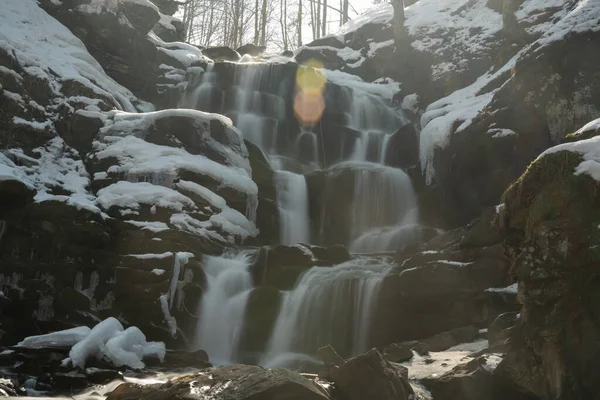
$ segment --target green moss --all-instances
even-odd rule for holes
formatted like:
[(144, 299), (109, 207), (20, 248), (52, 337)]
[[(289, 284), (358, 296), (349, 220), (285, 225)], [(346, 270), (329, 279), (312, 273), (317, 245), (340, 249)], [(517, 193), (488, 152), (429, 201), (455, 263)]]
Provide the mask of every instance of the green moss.
[(561, 218), (567, 218), (574, 221), (583, 226), (599, 219), (595, 212), (599, 185), (587, 175), (574, 175), (575, 169), (581, 163), (582, 158), (579, 154), (564, 151), (546, 155), (540, 159), (533, 162), (522, 176), (508, 188), (503, 197), (503, 201), (506, 205), (506, 216), (511, 227), (522, 229), (529, 237), (539, 222)]

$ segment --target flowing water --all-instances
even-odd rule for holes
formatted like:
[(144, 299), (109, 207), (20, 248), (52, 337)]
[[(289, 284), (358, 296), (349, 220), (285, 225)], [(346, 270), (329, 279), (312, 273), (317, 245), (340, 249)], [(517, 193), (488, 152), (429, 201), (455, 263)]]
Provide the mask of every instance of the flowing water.
[(207, 282), (205, 291), (201, 300), (199, 318), (196, 333), (195, 348), (205, 350), (214, 364), (221, 365), (230, 364), (236, 361), (236, 355), (244, 322), (244, 316), (249, 295), (253, 287), (252, 278), (249, 270), (251, 254), (247, 252), (242, 252), (234, 256), (215, 257), (209, 256), (204, 257), (204, 270), (206, 274)]
[(284, 366), (313, 353), (320, 347), (330, 344), (344, 355), (358, 354), (368, 349), (371, 322), (380, 286), (392, 265), (377, 262), (371, 259), (357, 259), (331, 267), (313, 267), (302, 276), (292, 291), (286, 292), (268, 347), (261, 364), (268, 367)]
[[(280, 243), (288, 245), (322, 239), (321, 237), (310, 238), (309, 195), (305, 179), (299, 172), (316, 169), (325, 156), (324, 141), (328, 140), (326, 130), (317, 135), (313, 130), (290, 122), (294, 117), (291, 111), (296, 85), (296, 67), (277, 63), (248, 63), (208, 65), (197, 86), (188, 89), (181, 105), (228, 115), (245, 138), (258, 145), (271, 161), (271, 165), (276, 171), (276, 186), (280, 225)], [(339, 153), (345, 161), (333, 167), (348, 167), (348, 161), (354, 162), (353, 168), (357, 170), (355, 192), (352, 199), (353, 211), (349, 217), (352, 221), (349, 244), (359, 252), (387, 250), (402, 242), (402, 238), (411, 230), (406, 227), (417, 223), (415, 195), (407, 175), (402, 171), (384, 166), (387, 146), (392, 135), (405, 121), (405, 117), (382, 99), (361, 89), (329, 84), (325, 88), (324, 99), (326, 108), (333, 115), (341, 115), (339, 123), (358, 135), (353, 141), (353, 147), (348, 151), (340, 144)], [(413, 210), (411, 218), (407, 216), (407, 210)], [(293, 162), (282, 162), (286, 158)]]
[(285, 171), (277, 171), (276, 175), (277, 199), (279, 211), (280, 233), (280, 243), (286, 245), (293, 245), (299, 243), (310, 243), (310, 225), (307, 184), (304, 176), (296, 173)]

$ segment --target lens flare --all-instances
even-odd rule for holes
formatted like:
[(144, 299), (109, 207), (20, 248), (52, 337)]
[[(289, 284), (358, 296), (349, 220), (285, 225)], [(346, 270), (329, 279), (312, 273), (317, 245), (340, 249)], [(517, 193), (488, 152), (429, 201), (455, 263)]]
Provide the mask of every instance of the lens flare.
[(298, 68), (296, 79), (296, 93), (294, 103), (295, 114), (301, 125), (311, 127), (317, 124), (321, 118), (325, 108), (325, 104), (323, 96), (326, 84), (326, 78), (319, 70), (323, 68), (323, 64), (315, 60), (310, 60)]

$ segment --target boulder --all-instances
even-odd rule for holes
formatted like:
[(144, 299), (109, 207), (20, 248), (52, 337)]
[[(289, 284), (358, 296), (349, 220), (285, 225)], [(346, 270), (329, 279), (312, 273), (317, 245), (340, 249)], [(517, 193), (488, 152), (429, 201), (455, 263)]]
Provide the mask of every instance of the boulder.
[(479, 335), (479, 329), (475, 327), (462, 327), (450, 331), (444, 332), (429, 338), (422, 340), (428, 347), (429, 351), (437, 352), (446, 350), (451, 347), (464, 343), (468, 343), (474, 341)]
[(219, 47), (210, 47), (202, 50), (202, 54), (211, 59), (215, 61), (230, 61), (235, 62), (239, 61), (241, 57), (239, 53), (229, 47), (225, 46), (221, 46)]
[(600, 203), (597, 195), (600, 185), (583, 167), (597, 165), (596, 158), (584, 154), (597, 148), (598, 136), (582, 141), (561, 145), (540, 156), (515, 183), (508, 188), (503, 197), (505, 204), (501, 214), (502, 230), (505, 236), (505, 246), (512, 262), (511, 274), (518, 283), (519, 299), (523, 305), (518, 327), (519, 345), (511, 344), (512, 349), (502, 364), (502, 372), (522, 391), (545, 399), (562, 398), (583, 398), (596, 399), (600, 390), (597, 378), (600, 374), (600, 365), (597, 361), (600, 356), (600, 307), (600, 273), (597, 247), (600, 243), (597, 231), (600, 221), (597, 214)]
[(375, 348), (368, 352), (353, 358), (347, 361), (331, 372), (332, 379), (335, 384), (341, 400), (361, 400), (368, 399), (391, 400), (407, 400), (415, 393), (407, 380), (398, 369), (385, 359)]
[(391, 166), (403, 169), (407, 169), (419, 164), (419, 135), (414, 125), (412, 124), (406, 124), (390, 137), (387, 146), (387, 152), (385, 156), (385, 164)]
[(331, 345), (327, 345), (318, 349), (317, 352), (318, 357), (320, 358), (327, 367), (338, 366), (344, 363), (344, 359), (339, 355)]
[(236, 49), (237, 53), (238, 53), (242, 56), (247, 54), (248, 55), (256, 57), (263, 53), (266, 49), (266, 47), (264, 46), (259, 46), (249, 43), (247, 44), (242, 46)]
[(326, 390), (313, 381), (297, 373), (288, 370), (278, 369), (269, 370), (254, 366), (238, 365), (233, 365), (195, 374), (176, 377), (164, 384), (142, 386), (134, 383), (124, 383), (108, 394), (107, 400), (130, 400), (142, 398), (150, 400), (167, 400), (175, 398), (183, 400), (198, 400), (215, 397), (224, 400), (327, 400), (331, 398)]
[(280, 291), (276, 287), (268, 286), (259, 286), (251, 290), (249, 295), (241, 338), (243, 338), (240, 348), (246, 351), (259, 353), (265, 351), (268, 344), (280, 309), (282, 298)]
[(534, 400), (534, 398), (516, 392), (513, 388), (500, 378), (493, 373), (502, 359), (501, 355), (492, 354), (483, 356), (456, 367), (450, 371), (440, 376), (427, 378), (420, 380), (423, 384), (431, 393), (433, 398), (437, 400), (502, 400), (506, 399), (525, 400)]
[(504, 345), (509, 338), (511, 337), (512, 329), (518, 322), (518, 314), (514, 312), (510, 313), (506, 313), (498, 316), (490, 325), (488, 329), (488, 337), (489, 347), (492, 347)]
[(308, 269), (315, 266), (330, 266), (350, 260), (350, 255), (346, 247), (340, 245), (329, 247), (325, 247), (301, 244), (293, 246), (278, 245), (261, 247), (255, 262), (252, 267), (252, 272), (255, 284), (264, 284), (278, 287), (287, 290), (291, 289), (295, 284), (299, 276)]
[(383, 352), (386, 359), (391, 362), (400, 363), (407, 361), (413, 358), (414, 355), (411, 347), (403, 346), (399, 344), (391, 344), (385, 348)]

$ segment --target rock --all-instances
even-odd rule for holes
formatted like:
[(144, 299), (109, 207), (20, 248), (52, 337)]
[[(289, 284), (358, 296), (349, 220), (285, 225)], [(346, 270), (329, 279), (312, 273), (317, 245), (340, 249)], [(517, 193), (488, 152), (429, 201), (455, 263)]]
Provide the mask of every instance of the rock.
[[(505, 204), (500, 216), (502, 231), (505, 236), (505, 246), (512, 262), (511, 275), (518, 283), (520, 300), (523, 307), (516, 334), (511, 338), (511, 350), (499, 368), (508, 379), (523, 392), (533, 394), (540, 398), (598, 398), (600, 387), (596, 378), (600, 373), (600, 332), (598, 328), (600, 311), (598, 255), (596, 249), (600, 242), (597, 234), (598, 220), (597, 210), (600, 205), (597, 194), (599, 183), (586, 173), (574, 174), (583, 161), (582, 154), (564, 150), (540, 156), (515, 183), (508, 188), (503, 197)], [(597, 138), (575, 143), (583, 146), (592, 144)], [(513, 343), (513, 338), (519, 338), (519, 344)]]
[(510, 313), (506, 313), (498, 316), (491, 324), (488, 329), (488, 337), (489, 347), (493, 347), (505, 344), (506, 340), (510, 338), (511, 334), (511, 329), (517, 324), (518, 320), (518, 314), (514, 312)]
[(159, 9), (160, 13), (170, 16), (174, 15), (177, 11), (179, 7), (181, 4), (179, 1), (175, 0), (150, 0), (152, 3), (156, 5)]
[(119, 380), (123, 380), (123, 376), (122, 373), (116, 370), (109, 369), (105, 369), (90, 367), (84, 370), (86, 376), (90, 383), (102, 385), (118, 379)]
[(331, 372), (332, 379), (335, 384), (341, 400), (361, 400), (368, 399), (391, 400), (407, 400), (414, 394), (413, 390), (408, 382), (395, 367), (382, 357), (382, 356), (377, 350), (373, 349), (368, 352), (353, 358), (347, 361)]
[(23, 393), (18, 393), (13, 382), (12, 381), (8, 379), (0, 378), (0, 397), (15, 397)]
[(173, 370), (189, 368), (202, 369), (213, 367), (209, 360), (208, 354), (203, 350), (198, 350), (193, 352), (172, 350), (167, 350), (164, 362), (160, 365), (161, 369), (168, 370)]
[(208, 57), (215, 61), (231, 61), (235, 62), (239, 61), (241, 57), (239, 53), (229, 47), (222, 46), (220, 47), (210, 47), (203, 50), (202, 51), (203, 54)]
[(160, 19), (160, 15), (157, 8), (146, 2), (125, 2), (119, 5), (120, 10), (134, 28), (143, 35), (147, 34)]
[(344, 363), (344, 359), (339, 355), (331, 345), (327, 345), (318, 349), (317, 352), (318, 357), (320, 358), (327, 367), (334, 366), (338, 366)]
[(258, 187), (258, 203), (256, 223), (261, 233), (260, 237), (264, 244), (274, 244), (279, 242), (279, 212), (277, 202), (277, 195), (275, 185), (275, 173), (272, 168), (263, 152), (252, 142), (245, 140), (244, 142), (248, 150), (250, 165), (252, 169), (252, 178)]
[(494, 371), (498, 364), (502, 359), (499, 355), (491, 355), (483, 356), (456, 367), (450, 371), (438, 377), (425, 378), (421, 381), (424, 385), (431, 393), (433, 398), (437, 400), (501, 400), (505, 399), (526, 400), (533, 400), (533, 398), (525, 396), (515, 391), (501, 379), (495, 376)]
[(414, 355), (411, 348), (407, 347), (397, 344), (391, 344), (384, 349), (384, 355), (387, 360), (392, 362), (399, 363), (407, 361), (413, 358)]
[(247, 44), (242, 46), (235, 50), (239, 53), (242, 56), (247, 54), (255, 57), (261, 54), (266, 50), (266, 46), (259, 46), (249, 43)]
[(249, 295), (243, 329), (242, 340), (240, 347), (247, 351), (254, 352), (264, 352), (268, 344), (280, 309), (282, 298), (280, 291), (276, 287), (268, 286), (258, 286), (253, 289)]
[(295, 59), (298, 64), (304, 64), (311, 60), (321, 63), (325, 68), (334, 70), (343, 68), (345, 66), (345, 62), (334, 50), (327, 48), (318, 48), (302, 47), (295, 55)]
[(479, 329), (475, 327), (465, 327), (459, 328), (450, 331), (444, 332), (429, 338), (423, 340), (423, 342), (427, 344), (430, 351), (437, 352), (446, 350), (451, 347), (464, 343), (468, 343), (474, 341), (479, 335)]
[(252, 271), (255, 284), (259, 285), (262, 284), (273, 286), (287, 290), (291, 289), (295, 284), (299, 276), (309, 268), (316, 266), (329, 266), (350, 260), (350, 255), (346, 247), (340, 245), (329, 247), (325, 247), (299, 244), (294, 246), (275, 245), (273, 246), (263, 246), (259, 251), (257, 258), (252, 267)]
[(350, 260), (351, 256), (347, 247), (342, 245), (334, 245), (329, 247), (325, 247), (312, 245), (306, 245), (306, 247), (312, 252), (315, 258), (324, 265), (340, 264)]
[(79, 310), (84, 310), (82, 311), (90, 310), (91, 303), (91, 299), (84, 294), (74, 289), (70, 288), (64, 288), (58, 293), (54, 304), (57, 310), (57, 311), (67, 313), (70, 311)]
[(387, 152), (385, 158), (385, 164), (391, 166), (403, 169), (407, 169), (418, 164), (419, 160), (419, 135), (414, 125), (412, 124), (406, 124), (390, 137), (387, 147)]
[(177, 377), (164, 384), (142, 386), (131, 383), (124, 383), (108, 394), (107, 400), (131, 400), (141, 398), (152, 400), (166, 400), (177, 398), (182, 400), (203, 399), (215, 397), (224, 400), (252, 400), (256, 399), (273, 400), (330, 400), (328, 393), (316, 383), (294, 372), (282, 369), (267, 370), (257, 366), (234, 365), (214, 369), (205, 373), (201, 373)]
[(419, 355), (423, 356), (429, 354), (429, 346), (426, 342), (418, 341), (414, 340), (416, 341), (409, 341), (400, 343), (398, 344), (402, 347), (410, 348), (412, 350), (416, 351)]

